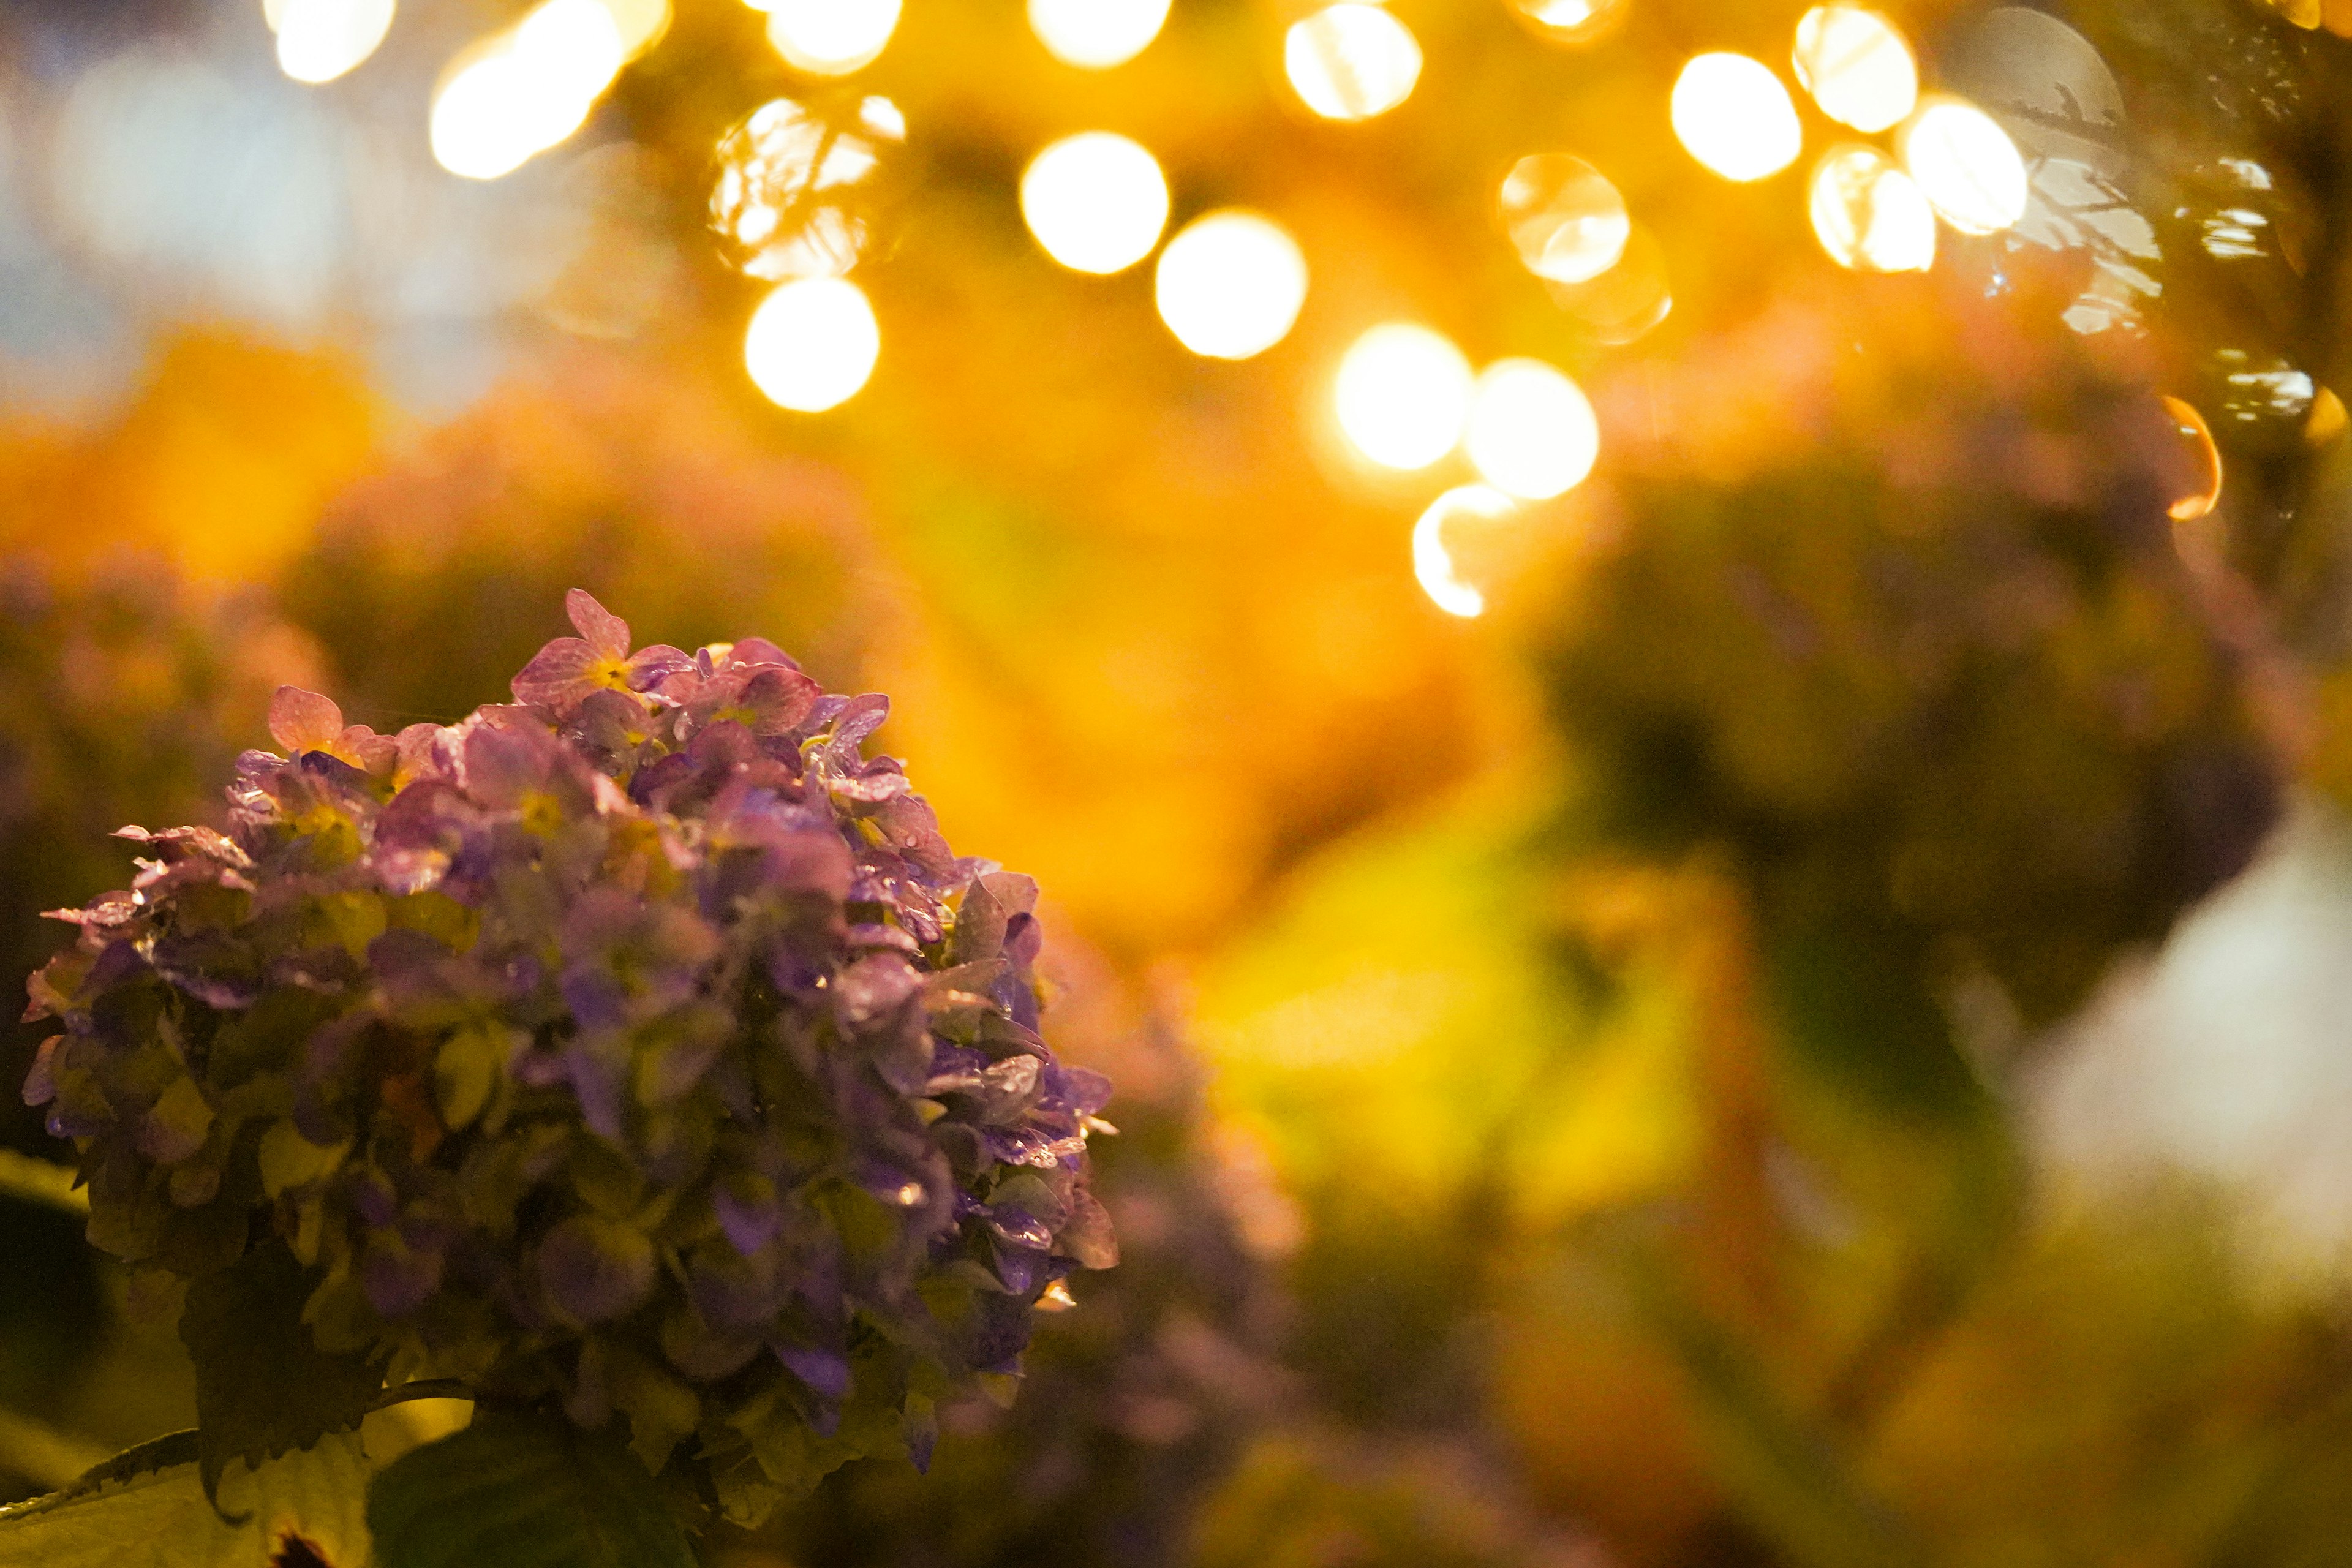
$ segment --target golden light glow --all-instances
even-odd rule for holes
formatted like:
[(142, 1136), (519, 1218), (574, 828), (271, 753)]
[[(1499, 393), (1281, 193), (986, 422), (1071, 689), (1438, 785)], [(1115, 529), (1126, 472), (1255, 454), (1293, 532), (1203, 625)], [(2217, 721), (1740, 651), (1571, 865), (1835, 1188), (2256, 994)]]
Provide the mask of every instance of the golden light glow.
[(1812, 176), (1810, 214), (1817, 237), (1832, 258), (1848, 268), (1878, 272), (1925, 271), (1933, 266), (1937, 245), (1936, 215), (1916, 183), (1876, 148), (1857, 145), (1834, 149), (1822, 159)]
[(2352, 426), (2352, 414), (2348, 414), (2343, 401), (2329, 388), (2321, 385), (2315, 395), (2304, 432), (2305, 437), (2313, 447), (2326, 446), (2341, 437)]
[(1849, 5), (1823, 5), (1808, 12), (1798, 25), (1793, 59), (1796, 75), (1825, 115), (1857, 130), (1875, 134), (1900, 122), (1913, 112), (1918, 99), (1918, 68), (1909, 46), (1894, 24), (1875, 12)]
[(496, 179), (570, 136), (581, 124), (626, 58), (624, 43), (612, 12), (599, 0), (545, 0), (508, 33), (494, 36), (458, 57), (435, 95), (429, 135), (436, 159), (451, 173), (474, 179)]
[(1720, 52), (1699, 55), (1685, 65), (1673, 90), (1670, 106), (1673, 129), (1688, 153), (1709, 170), (1728, 180), (1745, 183), (1765, 178), (1787, 167), (1801, 152), (1802, 132), (1791, 98), (1779, 78), (1760, 62), (1741, 54)]
[(1291, 26), (1286, 37), (1285, 68), (1291, 86), (1309, 110), (1327, 120), (1357, 121), (1377, 116), (1405, 101), (1416, 83), (1423, 61), (1420, 46), (1406, 26), (1378, 5), (1342, 0)]
[(1416, 578), (1432, 601), (1445, 613), (1466, 619), (1481, 616), (1486, 607), (1486, 593), (1464, 577), (1456, 562), (1466, 534), (1488, 532), (1511, 521), (1516, 509), (1510, 498), (1485, 485), (1472, 485), (1451, 489), (1438, 497), (1417, 521), (1412, 538), (1412, 555)]
[(1512, 0), (1513, 8), (1520, 17), (1552, 43), (1579, 45), (1591, 42), (1612, 29), (1623, 15), (1626, 0)]
[(1942, 100), (1924, 107), (1904, 130), (1900, 141), (1904, 163), (1938, 215), (1961, 233), (1980, 235), (1997, 232), (2015, 225), (2026, 213), (2031, 187), (2023, 159), (2008, 133), (1985, 111), (1960, 100)]
[(1146, 258), (1156, 245), (1170, 213), (1170, 191), (1157, 161), (1140, 144), (1113, 132), (1095, 132), (1068, 136), (1040, 152), (1025, 170), (1020, 186), (1021, 207), (1032, 234), (1053, 258), (1072, 270), (1104, 275), (1118, 272)]
[(809, 278), (784, 283), (770, 293), (753, 314), (745, 339), (745, 363), (751, 379), (771, 400), (788, 409), (814, 413), (836, 406), (861, 389), (871, 374), (880, 349), (877, 322), (867, 299), (854, 282), (839, 278)]
[(366, 60), (383, 42), (395, 13), (394, 0), (280, 0), (265, 16), (277, 33), (277, 57), (281, 68), (293, 80), (320, 85), (339, 78)]
[(613, 17), (626, 58), (635, 58), (652, 47), (666, 32), (672, 18), (672, 0), (600, 0)]
[(1635, 224), (1618, 263), (1592, 279), (1577, 285), (1547, 280), (1546, 288), (1555, 302), (1575, 318), (1583, 331), (1601, 342), (1620, 346), (1637, 341), (1669, 318), (1674, 305), (1672, 281), (1664, 247), (1652, 232)]
[(1437, 461), (1455, 447), (1469, 412), (1473, 378), (1467, 360), (1449, 340), (1426, 327), (1394, 321), (1371, 328), (1358, 339), (1343, 358), (1336, 381), (1336, 409), (1341, 429), (1358, 451), (1375, 464), (1402, 470), (1417, 470)]
[(767, 36), (772, 46), (792, 67), (815, 76), (847, 75), (873, 62), (886, 47), (899, 19), (902, 0), (773, 0), (759, 8), (768, 11)]
[(1162, 319), (1184, 347), (1202, 356), (1242, 361), (1269, 349), (1288, 333), (1303, 304), (1309, 279), (1300, 248), (1285, 230), (1264, 216), (1237, 208), (1205, 215), (1176, 234), (1161, 255), (1156, 275), (1156, 300)]
[(1483, 479), (1495, 489), (1523, 500), (1546, 500), (1562, 494), (1587, 478), (1597, 459), (1601, 439), (1594, 412), (1587, 397), (1573, 381), (1549, 364), (1531, 359), (1507, 359), (1492, 365), (1477, 378), (1470, 402), (1465, 439), (1466, 453)]
[(1156, 38), (1165, 23), (1171, 0), (1028, 0), (1027, 14), (1032, 29), (1049, 52), (1066, 63), (1084, 68), (1104, 69), (1131, 59)]
[[(773, 279), (845, 274), (857, 260), (866, 238), (865, 225), (830, 195), (864, 181), (877, 167), (877, 147), (864, 136), (831, 128), (793, 100), (778, 99), (761, 106), (721, 140), (718, 150), (719, 169), (711, 201), (711, 225), (728, 242), (737, 266), (752, 276)], [(890, 100), (871, 96), (860, 106), (859, 126), (888, 140), (904, 136), (904, 119)]]
[(2158, 400), (2182, 438), (2192, 479), (2187, 490), (2168, 507), (2168, 514), (2176, 522), (2189, 522), (2206, 517), (2217, 508), (2223, 489), (2223, 462), (2206, 420), (2193, 405), (2179, 398), (2165, 395)]
[(1538, 276), (1563, 283), (1582, 283), (1608, 270), (1620, 260), (1631, 234), (1631, 221), (1624, 201), (1615, 186), (1591, 163), (1569, 154), (1538, 154), (1521, 159), (1504, 180), (1498, 197), (1498, 215), (1524, 264)]

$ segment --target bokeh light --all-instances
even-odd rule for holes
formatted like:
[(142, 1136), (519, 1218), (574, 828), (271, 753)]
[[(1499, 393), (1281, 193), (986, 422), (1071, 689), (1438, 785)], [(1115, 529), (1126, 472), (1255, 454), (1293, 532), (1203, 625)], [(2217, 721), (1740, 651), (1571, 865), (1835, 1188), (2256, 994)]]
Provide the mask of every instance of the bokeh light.
[(479, 43), (455, 61), (436, 92), (430, 119), (430, 141), (436, 159), (451, 173), (475, 179), (495, 179), (569, 137), (584, 121), (598, 96), (609, 86), (625, 58), (625, 40), (611, 11), (597, 0), (545, 0), (509, 31)]
[(771, 44), (790, 66), (812, 75), (844, 76), (865, 68), (880, 55), (888, 43), (899, 19), (902, 0), (772, 0), (761, 8), (768, 12), (767, 36)]
[(1377, 5), (1345, 0), (1292, 25), (1285, 37), (1285, 62), (1287, 78), (1302, 101), (1317, 115), (1337, 121), (1358, 121), (1380, 115), (1406, 100), (1418, 79), (1423, 58), (1418, 42), (1404, 24)]
[(783, 408), (814, 413), (837, 406), (865, 385), (879, 354), (879, 329), (866, 296), (855, 283), (841, 278), (809, 278), (783, 283), (769, 294), (754, 312), (746, 334), (744, 352), (747, 371), (763, 394)]
[(1918, 185), (1885, 154), (1875, 148), (1855, 145), (1833, 149), (1816, 165), (1811, 190), (1811, 216), (1817, 237), (1828, 254), (1841, 265), (1853, 269), (1885, 272), (1924, 271), (1932, 267), (1937, 250), (1936, 215)]
[(461, 58), (436, 90), (429, 121), (430, 143), (436, 161), (450, 173), (472, 179), (493, 179), (512, 171), (546, 145), (541, 127), (531, 122), (532, 96), (524, 68), (515, 56), (510, 39), (502, 38)]
[(621, 37), (625, 55), (633, 59), (651, 47), (666, 32), (674, 16), (671, 0), (600, 0), (613, 17)]
[[(877, 165), (877, 147), (865, 136), (828, 125), (801, 103), (779, 98), (759, 108), (722, 139), (718, 148), (719, 171), (711, 197), (711, 221), (737, 268), (752, 276), (772, 279), (845, 274), (858, 260), (867, 235), (864, 221), (837, 204), (840, 195), (867, 179)], [(904, 119), (890, 100), (870, 96), (860, 107), (859, 126), (887, 141), (904, 137)]]
[(1305, 300), (1309, 278), (1302, 252), (1286, 230), (1264, 216), (1234, 208), (1205, 215), (1175, 235), (1160, 257), (1154, 291), (1161, 318), (1184, 347), (1205, 357), (1245, 360), (1273, 346), (1289, 332)]
[(2177, 522), (2191, 522), (2210, 515), (2219, 504), (2223, 489), (2224, 472), (2222, 458), (2206, 419), (2194, 405), (2178, 396), (2165, 395), (2158, 400), (2179, 437), (2186, 458), (2185, 470), (2192, 477), (2185, 490), (2168, 506), (2168, 515)]
[(1798, 26), (1793, 60), (1796, 75), (1825, 115), (1857, 130), (1875, 133), (1897, 125), (1913, 112), (1919, 96), (1916, 63), (1906, 40), (1892, 22), (1874, 12), (1854, 6), (1825, 5), (1808, 11)]
[(2013, 226), (2026, 214), (2030, 194), (2029, 174), (2016, 144), (1996, 121), (1974, 105), (1945, 99), (1924, 107), (1902, 132), (1901, 149), (1905, 164), (1937, 214), (1959, 232), (1979, 235), (1995, 233)]
[(1507, 359), (1493, 364), (1478, 377), (1471, 397), (1465, 440), (1468, 457), (1483, 479), (1495, 489), (1523, 500), (1547, 500), (1566, 492), (1587, 478), (1599, 457), (1600, 433), (1592, 406), (1580, 386), (1554, 367), (1533, 359)]
[(1654, 233), (1637, 224), (1632, 229), (1620, 260), (1606, 271), (1584, 283), (1567, 284), (1547, 279), (1545, 289), (1558, 305), (1573, 318), (1581, 331), (1601, 343), (1620, 346), (1638, 341), (1670, 317), (1675, 303), (1665, 250)]
[(1448, 490), (1433, 501), (1419, 519), (1413, 531), (1412, 549), (1416, 580), (1438, 608), (1458, 617), (1474, 618), (1486, 609), (1486, 594), (1465, 577), (1458, 557), (1477, 542), (1464, 536), (1486, 533), (1513, 521), (1517, 508), (1509, 497), (1485, 485), (1469, 485)]
[(1139, 54), (1157, 37), (1167, 18), (1171, 0), (1029, 0), (1027, 14), (1032, 30), (1051, 54), (1066, 63), (1084, 68), (1103, 69), (1120, 65)]
[(1709, 170), (1728, 180), (1744, 183), (1763, 179), (1786, 168), (1801, 153), (1802, 131), (1788, 89), (1769, 68), (1749, 57), (1727, 51), (1698, 55), (1685, 66), (1671, 94), (1671, 121), (1677, 137), (1689, 153)]
[(320, 85), (346, 74), (372, 56), (388, 32), (394, 15), (394, 0), (280, 0), (267, 17), (277, 32), (277, 58), (286, 75), (298, 81)]
[(1473, 383), (1471, 367), (1458, 348), (1435, 331), (1413, 323), (1391, 322), (1373, 327), (1361, 335), (1344, 355), (1336, 381), (1336, 408), (1340, 427), (1356, 449), (1373, 463), (1403, 471), (1426, 468), (1449, 453), (1458, 441), (1469, 411)]
[(1514, 13), (1549, 42), (1570, 46), (1590, 44), (1612, 30), (1623, 17), (1627, 0), (1510, 0)]
[(1021, 209), (1034, 237), (1053, 259), (1076, 271), (1108, 275), (1134, 265), (1151, 252), (1166, 223), (1171, 205), (1168, 184), (1156, 159), (1139, 143), (1110, 132), (1091, 132), (1063, 138), (1040, 152), (1024, 171), (1020, 186)]
[(1498, 215), (1524, 264), (1537, 276), (1564, 283), (1584, 283), (1618, 264), (1631, 234), (1631, 219), (1621, 193), (1600, 171), (1580, 157), (1557, 153), (1534, 155), (1518, 160), (1504, 181), (1498, 197)]

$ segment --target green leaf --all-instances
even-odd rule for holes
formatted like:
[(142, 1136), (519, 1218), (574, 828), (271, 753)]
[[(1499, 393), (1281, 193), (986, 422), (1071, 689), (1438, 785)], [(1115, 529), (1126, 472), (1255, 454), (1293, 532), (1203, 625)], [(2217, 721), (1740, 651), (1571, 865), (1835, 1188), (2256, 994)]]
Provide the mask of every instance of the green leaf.
[(317, 1145), (302, 1136), (290, 1118), (274, 1122), (261, 1139), (258, 1148), (258, 1168), (264, 1194), (274, 1200), (289, 1188), (303, 1185), (335, 1170), (351, 1149), (350, 1140), (330, 1146)]
[(435, 1066), (436, 1099), (446, 1126), (455, 1132), (470, 1125), (487, 1108), (500, 1071), (512, 1048), (509, 1032), (496, 1025), (477, 1024), (458, 1027), (437, 1049)]
[(472, 1568), (493, 1563), (502, 1568), (695, 1568), (695, 1558), (654, 1480), (628, 1451), (606, 1436), (583, 1433), (558, 1415), (491, 1414), (479, 1415), (469, 1428), (412, 1452), (380, 1472), (368, 1494), (367, 1515), (380, 1568)]
[(231, 1458), (244, 1458), (251, 1466), (315, 1443), (324, 1435), (355, 1426), (383, 1384), (380, 1367), (357, 1355), (330, 1355), (320, 1349), (299, 1316), (314, 1282), (283, 1243), (273, 1239), (254, 1248), (234, 1266), (192, 1280), (179, 1330), (195, 1367), (200, 1475), (206, 1496), (216, 1497), (220, 1478)]
[[(362, 1568), (371, 1561), (363, 1504), (368, 1468), (358, 1435), (352, 1432), (251, 1471), (236, 1466), (222, 1486), (225, 1501), (238, 1511), (237, 1522), (224, 1518), (210, 1503), (184, 1434), (121, 1457), (68, 1490), (0, 1511), (0, 1568), (247, 1568), (274, 1561), (315, 1561), (334, 1568)], [(295, 1540), (308, 1547), (307, 1558), (287, 1552)]]

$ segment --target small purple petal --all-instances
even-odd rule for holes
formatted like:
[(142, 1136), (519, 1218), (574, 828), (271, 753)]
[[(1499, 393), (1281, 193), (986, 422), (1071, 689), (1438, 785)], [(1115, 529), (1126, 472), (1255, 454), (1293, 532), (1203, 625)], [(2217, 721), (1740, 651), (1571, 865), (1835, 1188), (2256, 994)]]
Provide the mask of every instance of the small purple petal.
[(630, 629), (626, 622), (606, 610), (593, 596), (583, 589), (573, 588), (567, 593), (565, 605), (568, 618), (587, 645), (605, 659), (626, 660), (630, 648)]
[(652, 1245), (641, 1232), (621, 1223), (579, 1215), (558, 1224), (540, 1245), (540, 1281), (551, 1301), (574, 1320), (590, 1325), (625, 1316), (650, 1298), (658, 1275)]

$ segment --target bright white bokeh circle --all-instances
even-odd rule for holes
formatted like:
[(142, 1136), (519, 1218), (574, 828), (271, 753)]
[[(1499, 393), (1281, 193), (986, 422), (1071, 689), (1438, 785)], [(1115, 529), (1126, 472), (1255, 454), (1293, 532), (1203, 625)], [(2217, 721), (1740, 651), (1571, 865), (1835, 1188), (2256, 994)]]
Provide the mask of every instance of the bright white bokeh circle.
[(1899, 140), (1904, 163), (1937, 214), (1954, 228), (1967, 234), (1986, 235), (2010, 228), (2025, 215), (2031, 193), (2029, 175), (2021, 155), (2005, 130), (1980, 108), (1948, 98), (1926, 105), (1905, 128)]
[(1158, 264), (1155, 284), (1156, 303), (1164, 322), (1185, 347), (1206, 357), (1242, 361), (1269, 349), (1288, 334), (1305, 301), (1308, 281), (1306, 261), (1297, 245), (1282, 227), (1258, 214), (1228, 208), (1197, 219), (1171, 239)]
[(1149, 151), (1127, 137), (1106, 132), (1088, 132), (1064, 138), (1041, 151), (1024, 172), (1019, 200), (1028, 228), (1049, 256), (1072, 270), (1106, 275), (1118, 272), (1150, 256), (1167, 221), (1171, 202), (1165, 176)]
[(1857, 130), (1875, 134), (1898, 123), (1911, 114), (1919, 97), (1916, 62), (1904, 36), (1890, 20), (1872, 10), (1843, 5), (1815, 6), (1800, 20), (1791, 60), (1799, 79), (1825, 115)]
[(1427, 327), (1403, 321), (1375, 326), (1360, 336), (1342, 359), (1335, 385), (1335, 405), (1339, 426), (1350, 443), (1366, 458), (1383, 467), (1407, 471), (1426, 468), (1449, 453), (1458, 441), (1469, 411), (1473, 377), (1467, 360), (1449, 340)]
[(1506, 359), (1488, 367), (1475, 383), (1465, 437), (1466, 453), (1483, 479), (1495, 489), (1525, 500), (1547, 500), (1560, 495), (1582, 481), (1591, 472), (1600, 450), (1600, 433), (1594, 412), (1585, 394), (1570, 378), (1547, 363), (1530, 359)]
[(847, 75), (873, 62), (885, 49), (900, 18), (901, 0), (769, 0), (761, 7), (768, 12), (767, 35), (772, 45), (791, 66), (814, 76)]
[(1051, 54), (1064, 62), (1082, 68), (1101, 69), (1116, 67), (1137, 56), (1157, 37), (1168, 16), (1171, 0), (1028, 0), (1027, 14), (1032, 30)]
[(1802, 131), (1792, 100), (1780, 79), (1763, 63), (1738, 53), (1720, 52), (1698, 55), (1685, 65), (1670, 96), (1671, 122), (1679, 141), (1696, 161), (1726, 179), (1744, 183), (1765, 178), (1787, 167), (1801, 153)]
[(746, 370), (763, 394), (783, 408), (813, 413), (833, 408), (858, 392), (868, 380), (879, 355), (879, 332), (875, 314), (864, 292), (847, 278), (814, 277), (787, 282), (772, 291), (754, 312), (745, 336)]
[(1374, 117), (1398, 106), (1411, 94), (1422, 68), (1423, 56), (1417, 40), (1402, 22), (1379, 5), (1342, 0), (1291, 26), (1285, 37), (1285, 73), (1302, 101), (1318, 116), (1337, 121), (1358, 121)]

